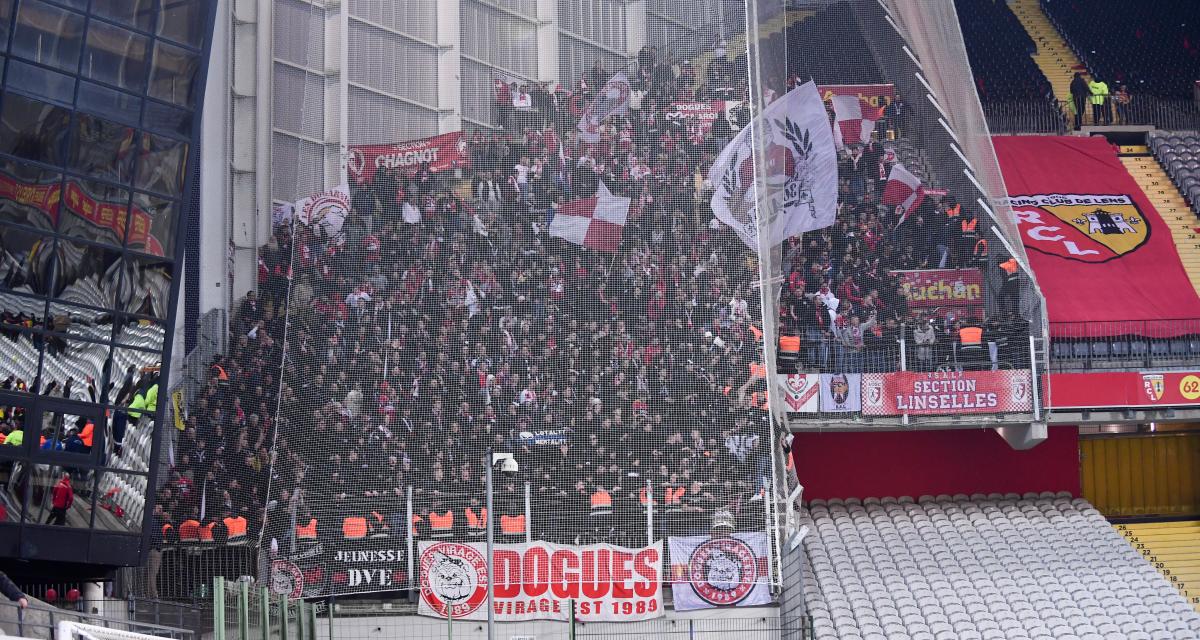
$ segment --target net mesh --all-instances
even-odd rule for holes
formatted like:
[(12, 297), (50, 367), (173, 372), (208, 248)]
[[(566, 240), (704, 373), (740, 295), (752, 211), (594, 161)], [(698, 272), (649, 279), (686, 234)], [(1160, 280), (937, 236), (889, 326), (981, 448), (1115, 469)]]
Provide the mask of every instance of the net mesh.
[[(413, 588), (418, 584), (416, 552), (422, 541), (482, 541), (486, 451), (512, 454), (520, 470), (495, 478), (496, 541), (641, 546), (673, 536), (709, 535), (714, 529), (766, 534), (769, 582), (789, 510), (781, 499), (798, 485), (779, 444), (786, 429), (860, 422), (862, 407), (828, 409), (810, 392), (800, 404), (773, 376), (812, 390), (907, 370), (1030, 369), (1027, 338), (1040, 310), (1026, 280), (1005, 278), (1006, 242), (978, 243), (1012, 231), (1001, 202), (987, 197), (1003, 191), (968, 74), (959, 32), (899, 34), (917, 14), (876, 1), (673, 2), (464, 0), (455, 3), (358, 0), (334, 5), (280, 0), (272, 5), (276, 51), (272, 74), (271, 197), (276, 206), (271, 241), (260, 250), (257, 295), (239, 304), (226, 353), (216, 359), (190, 409), (165, 510), (174, 520), (246, 520), (251, 545), (259, 537), (261, 577), (309, 596)], [(809, 79), (818, 83), (832, 122), (834, 96), (854, 96), (876, 133), (839, 151), (839, 203), (835, 225), (774, 246), (762, 239), (752, 250), (713, 216), (708, 172), (718, 154), (764, 107)], [(958, 360), (956, 320), (1005, 329), (1013, 347)], [(923, 201), (904, 212), (883, 201), (890, 169), (899, 163), (928, 188)], [(936, 270), (961, 299), (935, 308), (915, 304), (905, 286)], [(973, 225), (970, 234), (946, 213), (958, 203)], [(754, 158), (768, 160), (772, 149), (757, 135)], [(906, 347), (927, 326), (933, 341)], [(962, 58), (937, 64), (916, 62), (951, 54)], [(590, 121), (605, 104), (618, 112)], [(875, 419), (898, 425), (899, 413)]]

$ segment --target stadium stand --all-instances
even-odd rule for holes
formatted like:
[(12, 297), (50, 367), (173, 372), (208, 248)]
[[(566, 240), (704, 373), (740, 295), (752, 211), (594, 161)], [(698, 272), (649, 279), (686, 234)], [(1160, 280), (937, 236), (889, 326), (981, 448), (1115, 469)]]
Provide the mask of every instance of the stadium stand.
[[(1200, 216), (1200, 133), (1193, 131), (1181, 132), (1153, 132), (1150, 136), (1150, 148), (1156, 158), (1197, 216)], [(1197, 220), (1189, 220), (1191, 224)]]
[(1041, 7), (1088, 69), (1107, 81), (1128, 84), (1135, 94), (1191, 100), (1193, 81), (1200, 76), (1200, 43), (1195, 42), (1196, 5), (1188, 0), (1169, 0), (1151, 3), (1131, 3), (1118, 0), (1099, 0), (1091, 3), (1072, 0), (1041, 0)]
[[(834, 4), (809, 18), (791, 25), (786, 30), (788, 50), (795, 52), (809, 50), (823, 52), (820, 56), (790, 55), (788, 62), (788, 73), (802, 80), (814, 79), (821, 83), (864, 84), (887, 82), (883, 74), (870, 55), (863, 55), (870, 50), (864, 34), (857, 30), (848, 30), (843, 27), (854, 20), (854, 8), (848, 3), (843, 2)], [(829, 65), (828, 60), (838, 60), (837, 66)]]
[(805, 542), (812, 569), (806, 568), (806, 598), (818, 639), (885, 637), (991, 639), (1060, 638), (1103, 639), (1193, 638), (1200, 632), (1200, 615), (1086, 501), (1059, 493), (936, 496), (812, 501), (807, 512), (812, 533)]
[(1120, 524), (1114, 526), (1129, 542), (1175, 586), (1187, 601), (1200, 611), (1200, 521), (1173, 521)]
[[(205, 501), (210, 522), (240, 514), (254, 531), (267, 513), (271, 537), (290, 537), (284, 514), (295, 508), (300, 524), (317, 519), (319, 539), (357, 539), (365, 517), (368, 537), (403, 536), (406, 489), (412, 486), (416, 535), (471, 536), (483, 475), (476, 455), (489, 445), (524, 456), (521, 477), (498, 486), (497, 513), (512, 523), (507, 535), (556, 540), (644, 541), (647, 502), (653, 498), (660, 535), (701, 532), (717, 509), (731, 509), (741, 527), (762, 523), (761, 481), (769, 463), (764, 386), (757, 369), (760, 314), (753, 299), (747, 250), (710, 218), (706, 169), (743, 119), (738, 115), (703, 134), (665, 117), (672, 100), (743, 97), (746, 56), (723, 57), (720, 44), (697, 65), (660, 63), (648, 50), (630, 74), (643, 102), (629, 117), (611, 122), (598, 146), (578, 143), (568, 95), (547, 112), (525, 113), (505, 130), (467, 133), (472, 168), (462, 181), (421, 168), (412, 174), (384, 169), (352, 188), (344, 243), (329, 242), (316, 228), (281, 225), (260, 255), (258, 294), (243, 301), (231, 324), (230, 351), (213, 362), (202, 390), (191, 405), (168, 484), (160, 490), (161, 526), (196, 520)], [(788, 244), (790, 279), (783, 298), (781, 332), (801, 336), (804, 371), (893, 371), (899, 366), (897, 339), (924, 320), (907, 306), (893, 269), (980, 267), (989, 257), (977, 233), (973, 206), (930, 194), (902, 227), (896, 210), (879, 204), (889, 166), (900, 160), (931, 187), (939, 186), (920, 149), (904, 138), (899, 115), (885, 112), (877, 142), (843, 152), (839, 169), (846, 203), (837, 225)], [(547, 211), (570, 199), (593, 194), (599, 181), (638, 204), (616, 256), (581, 249), (546, 235)], [(792, 79), (864, 84), (884, 79), (857, 30), (825, 28), (848, 19), (845, 3), (835, 3), (772, 37), (818, 38), (833, 51), (856, 51), (842, 75), (797, 59), (789, 68)], [(958, 325), (979, 322), (1007, 367), (1028, 366), (1028, 326), (1008, 309), (990, 317), (936, 320), (927, 368), (947, 363), (990, 368), (991, 362), (958, 362)], [(577, 85), (587, 99), (612, 70), (590, 70)], [(828, 294), (843, 301), (832, 316), (815, 300)], [(288, 363), (280, 369), (285, 319), (290, 328)], [(524, 483), (530, 484), (530, 518), (525, 519)], [(277, 409), (281, 437), (270, 440)]]
[(965, 43), (981, 100), (985, 102), (1000, 102), (1014, 100), (1034, 100), (1053, 96), (1053, 90), (1032, 57), (1037, 51), (1037, 45), (1006, 3), (989, 0), (956, 0), (955, 5), (959, 15)]
[(978, 94), (992, 132), (1060, 131), (1063, 125), (1061, 110), (1055, 96), (1055, 91), (1035, 60), (1039, 48), (1007, 3), (990, 0), (956, 0), (955, 4), (974, 77)]

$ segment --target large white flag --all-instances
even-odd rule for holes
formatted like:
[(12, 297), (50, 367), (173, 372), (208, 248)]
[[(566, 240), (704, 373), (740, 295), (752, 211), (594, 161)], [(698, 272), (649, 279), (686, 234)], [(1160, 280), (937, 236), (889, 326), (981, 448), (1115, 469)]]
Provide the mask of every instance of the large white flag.
[[(709, 172), (709, 179), (716, 188), (711, 203), (716, 218), (731, 227), (750, 248), (758, 250), (758, 214), (765, 213), (769, 221), (770, 245), (774, 246), (795, 235), (834, 225), (837, 202), (837, 162), (831, 125), (815, 84), (809, 81), (772, 103), (724, 148)], [(765, 150), (762, 161), (767, 163), (764, 184), (756, 184), (751, 132), (752, 127), (761, 127)]]
[(616, 74), (601, 87), (593, 101), (585, 109), (578, 124), (579, 139), (590, 144), (599, 142), (600, 134), (599, 130), (601, 122), (610, 115), (623, 115), (628, 113), (630, 101), (631, 86), (625, 74), (621, 72)]

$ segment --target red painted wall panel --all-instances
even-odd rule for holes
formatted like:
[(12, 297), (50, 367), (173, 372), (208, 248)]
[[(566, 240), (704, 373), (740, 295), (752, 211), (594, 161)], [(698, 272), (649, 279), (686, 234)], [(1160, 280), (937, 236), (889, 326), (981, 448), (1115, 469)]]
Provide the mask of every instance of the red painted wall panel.
[(950, 494), (1068, 491), (1077, 496), (1081, 493), (1077, 433), (1076, 427), (1051, 426), (1047, 440), (1027, 451), (1016, 451), (992, 429), (894, 432), (803, 433), (795, 435), (793, 452), (800, 481), (805, 487), (804, 500), (856, 497), (912, 496)]

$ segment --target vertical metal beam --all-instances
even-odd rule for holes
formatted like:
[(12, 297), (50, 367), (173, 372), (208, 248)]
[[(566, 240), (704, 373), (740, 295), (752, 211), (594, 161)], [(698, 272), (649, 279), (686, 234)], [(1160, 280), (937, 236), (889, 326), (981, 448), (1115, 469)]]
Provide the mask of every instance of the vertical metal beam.
[(226, 640), (226, 626), (224, 602), (224, 580), (220, 575), (213, 578), (213, 612), (214, 640)]
[(335, 635), (334, 632), (334, 622), (336, 603), (336, 598), (331, 595), (326, 611), (329, 640), (334, 640)]
[[(413, 489), (410, 484), (407, 488), (406, 510), (407, 554), (407, 579), (410, 587), (415, 584), (416, 577), (414, 575), (414, 540), (415, 534), (413, 524)], [(330, 613), (332, 617), (332, 608)]]
[(531, 488), (529, 482), (524, 482), (524, 500), (525, 522), (525, 539), (526, 543), (532, 543), (532, 522), (531, 499)]
[(1036, 422), (1041, 420), (1041, 403), (1039, 395), (1039, 379), (1036, 340), (1035, 336), (1029, 335), (1029, 344), (1031, 363), (1031, 384), (1033, 407), (1033, 419)]
[(647, 541), (647, 545), (650, 546), (654, 544), (654, 505), (655, 501), (654, 497), (652, 480), (646, 479), (647, 502), (646, 509), (647, 517), (646, 521)]
[[(494, 640), (494, 626), (495, 622), (494, 615), (494, 523), (493, 486), (493, 448), (488, 446), (486, 464), (486, 532), (487, 608), (487, 621), (486, 636), (487, 640)], [(449, 605), (447, 605), (448, 617), (450, 612)]]
[(269, 591), (266, 587), (261, 587), (258, 594), (259, 606), (260, 628), (261, 640), (272, 640), (270, 626), (271, 622), (270, 613), (270, 603), (271, 603)]
[[(239, 640), (251, 640), (249, 632), (249, 582), (240, 582), (239, 586), (238, 601), (238, 616)], [(183, 607), (180, 607), (181, 612)]]
[(568, 640), (576, 640), (575, 609), (575, 601), (571, 598), (568, 602)]
[(279, 599), (279, 622), (280, 626), (279, 633), (279, 640), (289, 640), (288, 616), (289, 610), (289, 600), (285, 594), (280, 594)]

